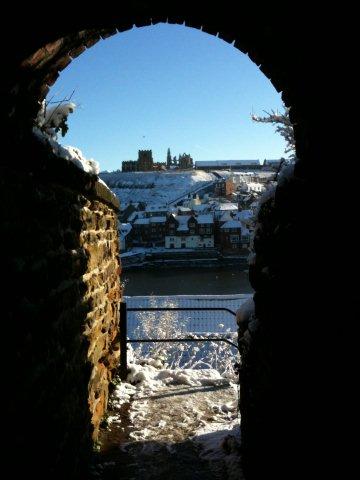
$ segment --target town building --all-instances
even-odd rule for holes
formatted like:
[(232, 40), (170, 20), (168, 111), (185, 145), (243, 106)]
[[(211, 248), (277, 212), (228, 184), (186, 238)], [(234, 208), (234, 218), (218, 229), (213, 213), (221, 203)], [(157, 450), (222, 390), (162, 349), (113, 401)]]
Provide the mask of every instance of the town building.
[(193, 213), (192, 209), (188, 207), (183, 206), (179, 206), (177, 210), (178, 211), (178, 215), (189, 215)]
[(138, 161), (137, 159), (138, 165), (138, 171), (152, 171), (153, 169), (153, 163), (154, 165), (152, 154), (152, 150), (139, 150), (138, 153)]
[(257, 182), (246, 182), (248, 183), (243, 183), (242, 185), (238, 187), (238, 191), (239, 191), (242, 193), (247, 193), (251, 192), (262, 193), (266, 188), (263, 183)]
[(224, 212), (229, 211), (235, 213), (238, 211), (238, 205), (234, 203), (216, 203), (214, 206), (214, 214), (215, 220), (219, 220), (223, 214)]
[(169, 212), (169, 208), (165, 205), (148, 205), (147, 207), (146, 205), (144, 212), (144, 216), (147, 218), (159, 216), (164, 216), (166, 217)]
[(154, 164), (152, 154), (152, 150), (138, 150), (138, 159), (136, 160), (122, 161), (122, 172), (148, 171), (166, 169), (166, 163), (158, 162)]
[(120, 239), (120, 253), (124, 252), (132, 246), (132, 240), (131, 235), (132, 225), (129, 223), (121, 223), (119, 227)]
[(153, 165), (153, 170), (156, 171), (166, 171), (167, 169), (166, 162), (154, 162)]
[(283, 157), (282, 159), (265, 159), (263, 163), (263, 170), (272, 171), (278, 171), (280, 167), (282, 162), (284, 162), (284, 161)]
[(165, 247), (171, 249), (180, 248), (201, 249), (214, 247), (214, 220), (211, 214), (195, 216), (193, 215), (176, 215), (172, 214), (167, 218), (166, 226)]
[(259, 160), (217, 160), (213, 161), (195, 161), (195, 168), (201, 170), (207, 171), (218, 170), (224, 170), (247, 171), (260, 170), (262, 167)]
[(232, 178), (226, 178), (219, 180), (218, 180), (215, 185), (214, 193), (215, 197), (221, 197), (226, 198), (230, 200), (235, 190), (235, 186), (233, 181)]
[(138, 171), (138, 162), (136, 161), (130, 160), (128, 161), (123, 161), (122, 164), (122, 171), (125, 172), (131, 172)]
[(148, 247), (160, 246), (164, 246), (164, 243), (166, 231), (166, 216), (154, 216), (147, 218), (139, 218), (134, 221), (133, 226), (132, 239), (134, 245)]
[(192, 210), (202, 205), (200, 197), (199, 198), (198, 194), (189, 194), (187, 198), (182, 201), (182, 206), (190, 208)]
[(222, 252), (227, 253), (241, 253), (245, 247), (247, 247), (250, 240), (248, 230), (244, 227), (240, 221), (234, 220), (230, 220), (222, 224), (220, 228), (220, 244)]

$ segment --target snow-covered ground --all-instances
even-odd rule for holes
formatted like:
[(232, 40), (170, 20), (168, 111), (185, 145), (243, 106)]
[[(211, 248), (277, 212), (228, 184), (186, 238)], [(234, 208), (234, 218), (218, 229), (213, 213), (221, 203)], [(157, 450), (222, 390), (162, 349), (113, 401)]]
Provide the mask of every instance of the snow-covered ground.
[[(160, 359), (148, 358), (143, 361), (131, 363), (127, 380), (117, 385), (111, 399), (111, 415), (108, 419), (108, 430), (102, 431), (102, 442), (108, 444), (108, 438), (116, 440), (110, 445), (119, 452), (108, 461), (94, 467), (93, 474), (98, 478), (110, 473), (122, 472), (122, 478), (146, 479), (169, 478), (177, 479), (188, 478), (210, 480), (217, 478), (236, 480), (242, 478), (240, 459), (240, 421), (238, 409), (238, 386), (225, 379), (214, 369), (197, 370), (193, 369), (165, 369)], [(128, 476), (124, 472), (124, 464), (130, 465)]]
[(217, 179), (213, 174), (201, 171), (191, 170), (192, 171), (136, 172), (100, 172), (99, 176), (111, 189), (118, 197), (122, 206), (125, 206), (131, 202), (144, 202), (151, 205), (157, 204), (160, 205), (169, 204), (175, 200), (190, 193), (195, 193), (198, 189), (209, 185)]

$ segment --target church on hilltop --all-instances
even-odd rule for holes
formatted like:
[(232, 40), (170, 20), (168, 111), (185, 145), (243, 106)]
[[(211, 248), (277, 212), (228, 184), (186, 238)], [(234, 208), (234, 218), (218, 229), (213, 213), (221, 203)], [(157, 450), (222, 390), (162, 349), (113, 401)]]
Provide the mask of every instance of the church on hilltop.
[(187, 169), (194, 169), (194, 163), (192, 157), (188, 154), (184, 153), (179, 155), (178, 160), (176, 156), (172, 157), (171, 156), (170, 148), (168, 148), (167, 153), (166, 162), (154, 162), (152, 154), (152, 150), (138, 150), (138, 159), (134, 160), (122, 161), (122, 172), (137, 172), (156, 171), (178, 169), (184, 170)]
[(122, 172), (141, 172), (159, 170), (166, 170), (166, 162), (153, 162), (152, 150), (138, 150), (138, 159), (134, 161), (132, 160), (122, 162)]

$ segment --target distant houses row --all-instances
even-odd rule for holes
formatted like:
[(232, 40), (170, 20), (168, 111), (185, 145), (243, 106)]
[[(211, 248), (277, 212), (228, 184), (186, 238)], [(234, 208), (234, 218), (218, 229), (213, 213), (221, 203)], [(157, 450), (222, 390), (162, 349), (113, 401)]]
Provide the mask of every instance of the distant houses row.
[(151, 207), (142, 212), (134, 212), (130, 215), (129, 222), (121, 224), (122, 252), (132, 247), (163, 247), (167, 249), (217, 249), (225, 253), (247, 253), (250, 242), (250, 231), (252, 230), (253, 210), (245, 210), (239, 211), (237, 205), (229, 202), (225, 203), (209, 202), (209, 204), (195, 205), (191, 208), (182, 206), (169, 211), (168, 207)]

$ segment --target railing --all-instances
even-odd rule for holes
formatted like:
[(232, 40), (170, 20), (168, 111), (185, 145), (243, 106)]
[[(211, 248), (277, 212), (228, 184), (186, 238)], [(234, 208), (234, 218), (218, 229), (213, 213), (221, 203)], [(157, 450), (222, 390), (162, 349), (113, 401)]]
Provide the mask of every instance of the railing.
[(227, 338), (223, 337), (210, 337), (208, 336), (200, 338), (188, 337), (153, 339), (127, 339), (127, 312), (162, 311), (226, 311), (236, 317), (236, 312), (224, 307), (170, 307), (172, 308), (164, 307), (127, 307), (126, 302), (121, 302), (120, 305), (120, 376), (121, 380), (125, 380), (127, 376), (127, 343), (134, 343), (183, 342), (224, 342), (234, 347), (239, 350), (238, 345), (234, 343)]

